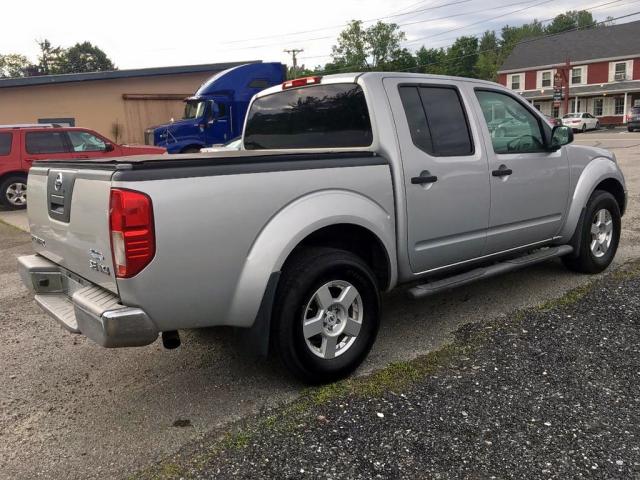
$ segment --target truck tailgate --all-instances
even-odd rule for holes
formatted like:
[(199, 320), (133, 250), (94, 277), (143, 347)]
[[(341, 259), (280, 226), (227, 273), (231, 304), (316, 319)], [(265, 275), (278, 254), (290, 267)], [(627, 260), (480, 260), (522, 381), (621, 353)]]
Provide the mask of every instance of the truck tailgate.
[(33, 246), (39, 254), (79, 276), (112, 292), (117, 293), (110, 242), (109, 211), (111, 177), (114, 172), (110, 169), (92, 169), (85, 167), (61, 167), (40, 165), (31, 168), (28, 179), (28, 214)]

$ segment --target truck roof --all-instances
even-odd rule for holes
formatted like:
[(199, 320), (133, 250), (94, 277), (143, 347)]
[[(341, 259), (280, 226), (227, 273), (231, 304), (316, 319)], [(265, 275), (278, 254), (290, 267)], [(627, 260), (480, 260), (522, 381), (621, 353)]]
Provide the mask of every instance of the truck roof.
[[(356, 72), (325, 75), (326, 76), (319, 75), (321, 84), (342, 83), (356, 83), (360, 78), (369, 80), (389, 78), (417, 78), (424, 79), (460, 81), (471, 82), (504, 88), (505, 87), (496, 83), (483, 80), (463, 77), (450, 76), (407, 72), (391, 72)], [(282, 85), (277, 85), (264, 90), (256, 94), (256, 98), (282, 91)]]

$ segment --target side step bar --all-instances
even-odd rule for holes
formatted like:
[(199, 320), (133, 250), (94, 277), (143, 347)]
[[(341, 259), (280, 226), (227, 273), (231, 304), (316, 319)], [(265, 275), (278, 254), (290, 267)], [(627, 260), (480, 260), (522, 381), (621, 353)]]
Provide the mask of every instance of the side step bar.
[(529, 254), (485, 267), (477, 268), (470, 271), (440, 280), (415, 286), (408, 290), (410, 297), (417, 299), (432, 295), (480, 280), (485, 279), (522, 268), (554, 258), (569, 254), (573, 251), (573, 247), (569, 245), (561, 245), (542, 249)]

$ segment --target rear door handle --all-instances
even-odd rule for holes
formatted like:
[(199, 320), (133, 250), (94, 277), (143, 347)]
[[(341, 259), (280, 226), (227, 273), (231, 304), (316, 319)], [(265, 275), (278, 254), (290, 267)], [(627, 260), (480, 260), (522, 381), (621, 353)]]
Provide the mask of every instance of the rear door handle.
[(417, 177), (412, 177), (411, 179), (411, 183), (414, 184), (425, 184), (437, 182), (438, 178), (437, 176), (419, 176)]
[(492, 172), (492, 176), (497, 177), (501, 177), (510, 175), (513, 173), (512, 169), (504, 168), (499, 168), (501, 169), (493, 170)]

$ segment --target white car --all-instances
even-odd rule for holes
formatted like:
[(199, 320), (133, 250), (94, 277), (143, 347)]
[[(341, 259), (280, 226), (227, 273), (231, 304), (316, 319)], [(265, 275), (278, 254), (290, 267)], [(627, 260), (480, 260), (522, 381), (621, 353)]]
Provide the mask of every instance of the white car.
[(586, 112), (579, 112), (577, 113), (571, 113), (567, 114), (562, 117), (562, 125), (570, 127), (575, 131), (579, 131), (584, 132), (588, 130), (599, 129), (600, 125), (598, 119), (591, 114)]

